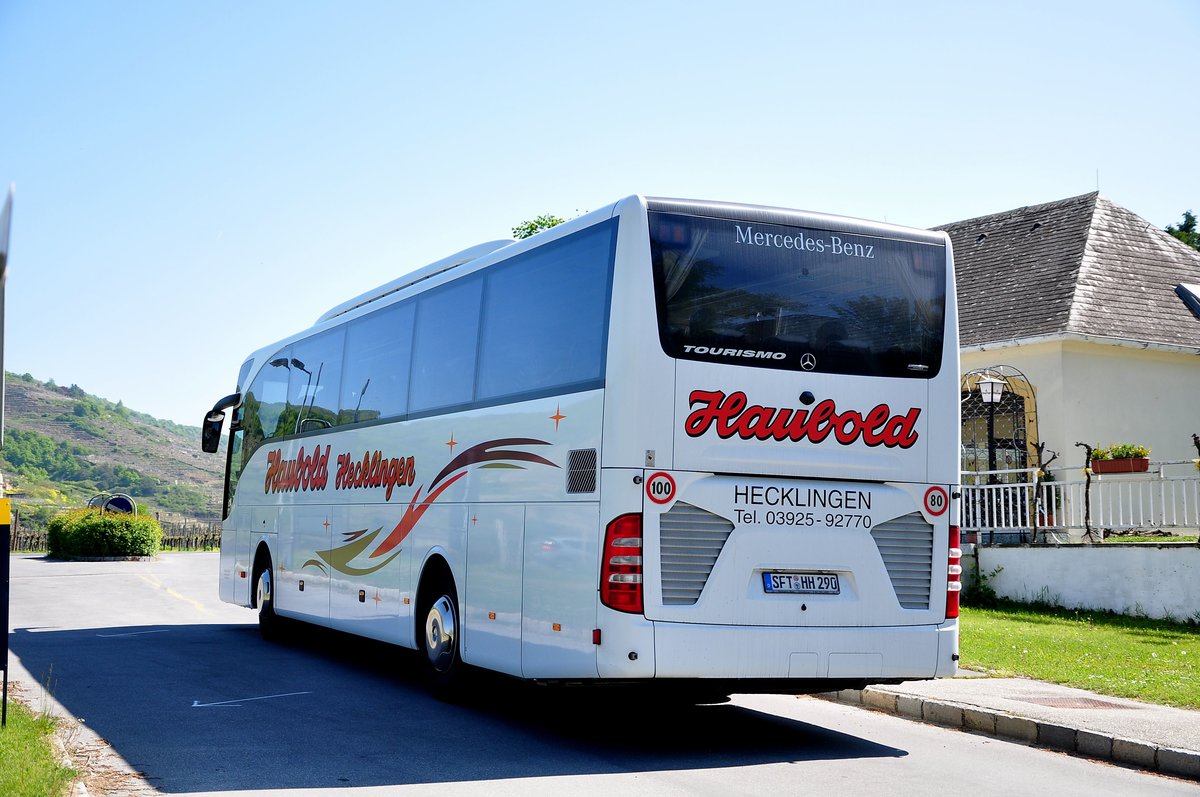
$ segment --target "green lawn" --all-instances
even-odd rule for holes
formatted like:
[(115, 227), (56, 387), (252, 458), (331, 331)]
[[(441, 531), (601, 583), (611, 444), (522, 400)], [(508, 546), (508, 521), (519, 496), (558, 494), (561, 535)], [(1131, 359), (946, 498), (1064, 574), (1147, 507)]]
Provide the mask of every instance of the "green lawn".
[(54, 719), (44, 716), (36, 716), (23, 706), (10, 700), (8, 706), (7, 725), (0, 729), (0, 793), (6, 797), (56, 797), (67, 794), (76, 774), (74, 770), (62, 766), (56, 754), (50, 738), (54, 730)]
[(1121, 616), (1103, 613), (1003, 604), (994, 608), (962, 607), (960, 623), (962, 666), (998, 676), (1023, 676), (1089, 690), (1096, 693), (1200, 710), (1200, 626)]

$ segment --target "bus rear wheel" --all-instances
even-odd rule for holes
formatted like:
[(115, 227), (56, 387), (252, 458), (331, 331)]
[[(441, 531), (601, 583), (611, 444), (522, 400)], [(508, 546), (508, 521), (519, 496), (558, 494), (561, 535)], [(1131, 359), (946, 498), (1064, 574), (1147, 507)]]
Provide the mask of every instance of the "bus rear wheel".
[(452, 580), (446, 576), (440, 576), (430, 587), (422, 604), (420, 638), (423, 665), (431, 688), (435, 695), (443, 699), (454, 697), (461, 682), (463, 666), (460, 657), (460, 625), (456, 591)]

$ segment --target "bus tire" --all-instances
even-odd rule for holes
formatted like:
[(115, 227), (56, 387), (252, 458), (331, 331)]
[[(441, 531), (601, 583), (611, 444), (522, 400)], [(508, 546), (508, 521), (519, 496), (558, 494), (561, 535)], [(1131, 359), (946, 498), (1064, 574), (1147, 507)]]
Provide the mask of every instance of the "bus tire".
[(260, 634), (263, 639), (269, 641), (277, 641), (282, 638), (282, 620), (274, 610), (274, 590), (271, 561), (269, 555), (256, 571), (255, 584), (256, 605), (258, 610), (258, 621)]
[(461, 626), (456, 591), (452, 577), (447, 573), (436, 573), (423, 591), (418, 617), (421, 624), (418, 629), (422, 665), (432, 692), (439, 698), (446, 700), (456, 697), (462, 680), (463, 665), (460, 658)]

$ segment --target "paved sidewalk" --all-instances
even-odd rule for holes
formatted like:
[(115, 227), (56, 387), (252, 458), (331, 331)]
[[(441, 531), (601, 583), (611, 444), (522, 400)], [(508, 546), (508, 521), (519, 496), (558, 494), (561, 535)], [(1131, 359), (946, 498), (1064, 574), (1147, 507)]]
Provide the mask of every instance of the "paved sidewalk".
[(933, 681), (915, 681), (893, 686), (880, 686), (823, 694), (825, 698), (911, 718), (1115, 762), (1165, 774), (1200, 780), (1200, 711), (1181, 709), (1098, 695), (1084, 690), (1020, 678), (989, 678), (965, 672), (958, 677)]

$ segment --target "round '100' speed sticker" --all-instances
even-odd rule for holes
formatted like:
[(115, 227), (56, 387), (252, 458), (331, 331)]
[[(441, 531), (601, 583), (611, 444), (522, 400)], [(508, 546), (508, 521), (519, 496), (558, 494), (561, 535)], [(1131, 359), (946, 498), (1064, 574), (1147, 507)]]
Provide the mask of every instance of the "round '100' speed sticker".
[(676, 487), (674, 479), (668, 474), (664, 472), (657, 472), (648, 478), (646, 484), (646, 493), (650, 500), (658, 504), (666, 504), (675, 497)]

